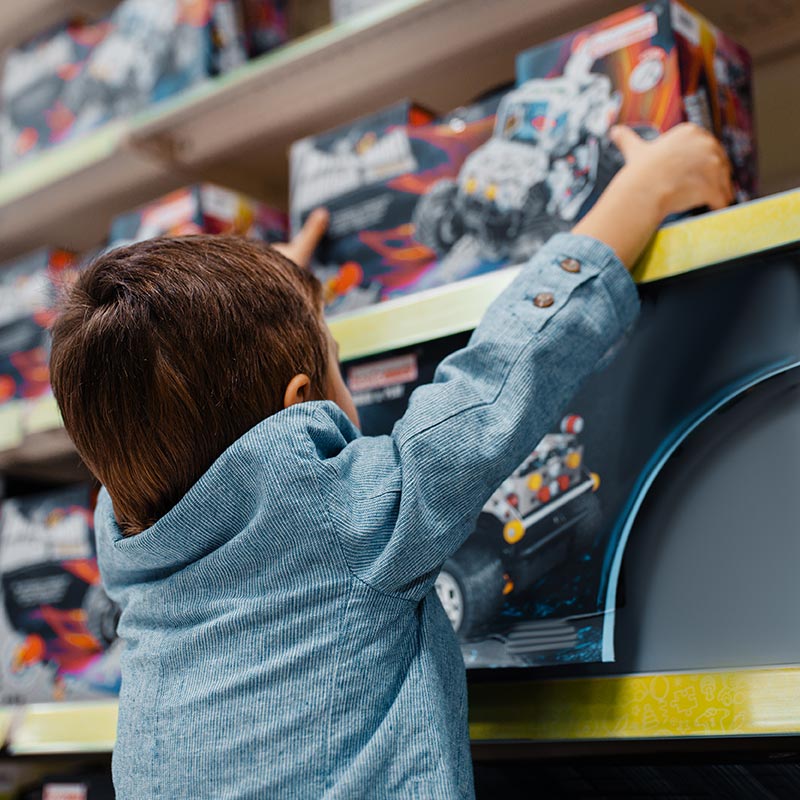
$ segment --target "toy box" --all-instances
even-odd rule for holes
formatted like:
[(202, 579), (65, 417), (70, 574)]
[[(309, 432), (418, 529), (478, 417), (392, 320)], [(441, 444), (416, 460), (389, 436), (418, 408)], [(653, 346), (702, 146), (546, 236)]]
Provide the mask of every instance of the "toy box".
[(159, 199), (118, 217), (111, 224), (110, 243), (114, 246), (160, 236), (174, 236), (205, 233), (237, 234), (270, 242), (285, 240), (287, 223), (285, 214), (257, 201), (230, 190), (211, 184), (195, 184), (175, 191)]
[(238, 0), (241, 4), (241, 14), (247, 52), (250, 57), (256, 57), (263, 54), (287, 41), (288, 37), (288, 25), (287, 10), (288, 0)]
[(417, 228), (421, 218), (414, 214), (420, 199), (439, 180), (455, 177), (468, 155), (489, 138), (499, 97), (495, 96), (437, 120), (429, 113), (407, 101), (327, 133), (303, 139), (292, 146), (290, 161), (291, 179), (290, 215), (292, 228), (295, 232), (312, 209), (323, 204), (331, 213), (329, 233), (317, 253), (316, 271), (324, 283), (328, 309), (332, 312), (343, 311), (426, 286), (436, 261), (435, 250), (421, 243)]
[(118, 693), (120, 683), (119, 662), (121, 644), (116, 637), (117, 609), (102, 590), (94, 549), (93, 524), (93, 492), (85, 485), (39, 495), (5, 500), (0, 507), (0, 576), (3, 604), (0, 622), (0, 700), (3, 704), (71, 699), (97, 699)]
[(73, 255), (64, 251), (41, 249), (0, 267), (0, 404), (13, 400), (25, 400), (41, 397), (49, 393), (49, 327), (53, 319), (53, 310), (58, 286), (68, 279), (77, 264)]
[[(115, 117), (131, 113), (213, 75), (225, 72), (242, 63), (248, 55), (285, 39), (286, 29), (280, 17), (267, 12), (280, 7), (266, 0), (123, 0), (109, 16), (98, 22), (71, 21), (37, 37), (8, 54), (3, 71), (0, 98), (0, 165), (4, 168), (48, 146), (57, 144)], [(245, 2), (253, 28), (246, 33), (243, 27), (244, 12), (240, 2)]]
[(705, 126), (719, 137), (731, 156), (738, 199), (746, 199), (755, 193), (755, 159), (749, 60), (746, 51), (681, 3), (664, 1), (636, 6), (574, 33), (522, 53), (517, 58), (517, 87), (502, 99), (491, 139), (468, 157), (456, 179), (447, 178), (433, 185), (415, 213), (425, 224), (419, 228), (419, 241), (435, 250), (445, 272), (455, 278), (475, 274), (477, 264), (521, 263), (554, 233), (571, 228), (595, 202), (623, 162), (606, 134), (614, 123), (628, 124), (649, 139), (687, 119)]

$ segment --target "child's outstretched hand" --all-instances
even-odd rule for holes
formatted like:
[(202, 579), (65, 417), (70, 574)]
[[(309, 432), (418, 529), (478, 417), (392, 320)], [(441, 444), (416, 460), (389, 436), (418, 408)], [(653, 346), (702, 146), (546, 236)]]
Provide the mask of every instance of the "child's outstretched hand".
[(327, 229), (329, 221), (329, 212), (323, 208), (318, 208), (310, 214), (302, 228), (290, 242), (277, 244), (273, 247), (299, 266), (305, 268), (309, 266), (314, 252)]
[(625, 159), (625, 164), (593, 208), (574, 228), (574, 233), (588, 235), (608, 244), (628, 267), (632, 266), (663, 219), (669, 215), (704, 206), (719, 210), (731, 203), (734, 197), (729, 160), (718, 140), (699, 126), (685, 122), (651, 141), (645, 141), (629, 128), (618, 126), (612, 129), (610, 137)]

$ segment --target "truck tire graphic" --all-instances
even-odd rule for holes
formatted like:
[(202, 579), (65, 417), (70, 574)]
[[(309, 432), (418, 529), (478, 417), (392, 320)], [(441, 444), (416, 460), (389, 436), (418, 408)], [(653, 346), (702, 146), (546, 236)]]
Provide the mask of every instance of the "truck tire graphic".
[(473, 537), (451, 558), (447, 560), (436, 582), (436, 591), (452, 625), (461, 640), (467, 640), (485, 633), (502, 608), (504, 579), (502, 562), (479, 537)]

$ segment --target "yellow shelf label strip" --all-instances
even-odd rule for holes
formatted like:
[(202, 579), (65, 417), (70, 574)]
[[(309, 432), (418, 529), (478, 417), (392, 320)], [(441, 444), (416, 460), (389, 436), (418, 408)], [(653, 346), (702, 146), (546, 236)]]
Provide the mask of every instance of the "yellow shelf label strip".
[(723, 672), (685, 673), (540, 681), (536, 682), (474, 685), (470, 691), (470, 731), (473, 741), (523, 740), (555, 741), (777, 734), (800, 733), (800, 668), (774, 668)]
[(117, 701), (101, 702), (49, 703), (6, 708), (3, 712), (14, 716), (7, 739), (9, 751), (15, 755), (29, 754), (110, 752), (115, 744), (118, 710)]

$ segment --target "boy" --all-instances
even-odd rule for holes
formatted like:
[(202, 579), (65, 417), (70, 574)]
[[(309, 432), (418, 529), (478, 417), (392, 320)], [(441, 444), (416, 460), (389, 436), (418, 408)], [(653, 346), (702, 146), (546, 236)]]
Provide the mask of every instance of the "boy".
[[(230, 238), (196, 237), (145, 242), (104, 254), (79, 277), (53, 330), (52, 381), (65, 424), (83, 459), (104, 484), (96, 514), (98, 557), (107, 592), (122, 605), (120, 633), (126, 639), (118, 737), (113, 766), (118, 800), (178, 798), (467, 798), (473, 796), (464, 672), (458, 645), (433, 588), (438, 570), (469, 534), (484, 502), (550, 428), (578, 387), (635, 321), (639, 301), (628, 271), (663, 217), (696, 206), (723, 207), (732, 199), (727, 160), (716, 139), (686, 124), (647, 144), (626, 128), (613, 133), (627, 163), (592, 211), (570, 234), (557, 236), (540, 251), (491, 307), (466, 348), (443, 361), (432, 385), (417, 389), (391, 436), (363, 438), (320, 311), (320, 288), (311, 275), (268, 247)], [(305, 261), (316, 236), (308, 232), (287, 251)]]

